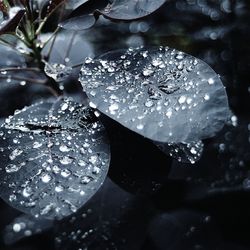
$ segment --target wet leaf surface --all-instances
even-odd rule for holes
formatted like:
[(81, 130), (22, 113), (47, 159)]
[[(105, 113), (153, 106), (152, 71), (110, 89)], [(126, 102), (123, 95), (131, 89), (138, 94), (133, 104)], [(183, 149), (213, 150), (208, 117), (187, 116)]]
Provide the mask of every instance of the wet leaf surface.
[[(151, 14), (160, 8), (167, 0), (150, 1), (148, 0), (128, 0), (130, 1), (119, 0), (107, 1), (109, 0), (97, 1), (94, 0), (90, 1), (86, 1), (82, 4), (79, 4), (75, 10), (71, 14), (69, 19), (66, 20), (67, 25), (69, 20), (69, 24), (71, 24), (70, 18), (73, 18), (75, 26), (78, 23), (74, 21), (77, 20), (76, 17), (80, 18), (79, 22), (83, 14), (86, 22), (86, 16), (91, 16), (92, 18), (88, 18), (89, 23), (94, 24), (93, 15), (97, 18), (101, 15), (108, 19), (116, 21), (129, 21), (139, 19), (147, 16)], [(92, 22), (89, 21), (92, 19)], [(84, 24), (81, 25), (84, 27)]]
[(104, 17), (116, 20), (132, 20), (144, 17), (152, 13), (162, 6), (166, 1), (166, 0), (151, 1), (149, 0), (113, 0), (111, 4), (107, 5), (105, 9), (101, 10), (100, 11), (100, 12)]
[(155, 141), (174, 143), (191, 142), (214, 136), (216, 132), (220, 131), (229, 115), (229, 111), (227, 97), (224, 87), (219, 77), (207, 64), (200, 60), (184, 53), (172, 49), (160, 47), (151, 49), (143, 48), (129, 49), (126, 51), (118, 51), (110, 52), (94, 60), (90, 59), (86, 59), (81, 71), (80, 78), (81, 83), (90, 100), (90, 105), (132, 130), (146, 137)]
[(52, 78), (57, 82), (61, 82), (67, 79), (71, 74), (73, 69), (70, 67), (66, 66), (63, 64), (54, 63), (52, 64), (46, 63), (45, 66), (44, 70), (45, 74)]
[(59, 100), (55, 102), (47, 102), (36, 104), (15, 113), (14, 117), (9, 117), (1, 127), (1, 159), (2, 163), (0, 175), (1, 181), (1, 197), (12, 206), (22, 211), (37, 217), (44, 217), (50, 219), (60, 219), (76, 211), (96, 192), (103, 182), (106, 176), (109, 164), (109, 147), (107, 143), (103, 127), (93, 114), (90, 109), (69, 100)]
[(169, 155), (175, 159), (180, 162), (193, 164), (199, 160), (201, 158), (203, 151), (204, 143), (203, 145), (202, 141), (197, 141), (199, 142), (183, 143), (177, 144), (161, 143), (157, 142), (155, 143), (161, 151), (162, 151), (168, 155)]

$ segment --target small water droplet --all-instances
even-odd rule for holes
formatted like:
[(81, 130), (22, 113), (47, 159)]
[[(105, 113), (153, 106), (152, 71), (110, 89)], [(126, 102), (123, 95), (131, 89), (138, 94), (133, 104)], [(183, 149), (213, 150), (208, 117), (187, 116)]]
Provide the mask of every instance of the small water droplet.
[(73, 159), (67, 156), (65, 156), (61, 159), (60, 160), (61, 164), (66, 165), (71, 164), (73, 161)]

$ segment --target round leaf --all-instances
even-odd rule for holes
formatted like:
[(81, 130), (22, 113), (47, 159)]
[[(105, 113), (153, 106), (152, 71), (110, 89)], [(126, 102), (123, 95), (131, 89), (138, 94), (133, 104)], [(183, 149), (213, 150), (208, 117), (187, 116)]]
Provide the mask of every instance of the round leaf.
[(95, 60), (86, 59), (83, 65), (79, 79), (90, 100), (91, 105), (128, 128), (152, 140), (156, 141), (174, 143), (198, 141), (202, 139), (214, 136), (223, 126), (229, 114), (228, 102), (226, 92), (222, 83), (218, 75), (204, 62), (192, 56), (176, 50), (172, 49), (160, 47), (161, 48), (139, 48), (133, 49), (131, 48), (126, 51), (116, 51), (110, 52)]
[(37, 217), (44, 217), (50, 219), (57, 218), (59, 219), (74, 212), (84, 204), (99, 188), (105, 179), (108, 169), (110, 158), (109, 146), (107, 144), (103, 126), (95, 117), (90, 109), (66, 99), (54, 102), (45, 102), (33, 105), (20, 111), (15, 113), (14, 117), (9, 117), (1, 127), (0, 134), (1, 155), (0, 156), (1, 163), (0, 174), (0, 196), (12, 206), (22, 211)]

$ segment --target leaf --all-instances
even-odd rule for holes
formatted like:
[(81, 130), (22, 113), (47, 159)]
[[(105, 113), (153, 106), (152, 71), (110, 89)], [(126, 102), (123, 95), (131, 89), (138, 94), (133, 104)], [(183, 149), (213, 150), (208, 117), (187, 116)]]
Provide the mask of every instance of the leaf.
[(68, 67), (63, 64), (54, 63), (52, 64), (46, 63), (45, 66), (44, 70), (45, 74), (52, 78), (57, 82), (59, 82), (63, 81), (69, 77), (73, 69), (70, 67)]
[(115, 51), (107, 53), (100, 57), (94, 60), (87, 59), (81, 70), (79, 79), (90, 100), (90, 105), (96, 108), (108, 116), (130, 129), (154, 141), (173, 143), (187, 143), (196, 141), (214, 136), (223, 127), (225, 122), (229, 115), (228, 101), (224, 87), (218, 75), (204, 62), (194, 57), (179, 51), (172, 49), (160, 47), (161, 48), (131, 48), (126, 51)]
[(95, 24), (97, 18), (102, 15), (106, 18), (113, 20), (133, 20), (141, 18), (146, 16), (150, 14), (160, 8), (166, 1), (166, 0), (151, 1), (147, 0), (115, 0), (111, 1), (84, 1), (75, 6), (73, 13), (71, 13), (70, 18), (62, 22), (59, 26), (66, 29), (76, 30), (80, 30), (87, 29), (91, 27)]
[(71, 18), (64, 21), (59, 24), (59, 28), (60, 27), (64, 29), (69, 30), (79, 31), (91, 28), (96, 22), (94, 15), (90, 14), (89, 15), (85, 15), (74, 17)]
[(133, 20), (141, 18), (146, 16), (152, 13), (162, 6), (166, 1), (167, 0), (160, 0), (156, 1), (148, 0), (114, 0), (111, 4), (107, 5), (105, 9), (98, 11), (100, 13), (105, 17), (110, 19), (121, 20)]
[(24, 57), (21, 56), (18, 52), (11, 48), (5, 45), (0, 44), (0, 52), (1, 56), (0, 65), (0, 69), (7, 67), (25, 67), (26, 65)]
[[(50, 54), (49, 61), (50, 64), (56, 63), (61, 64), (63, 64), (67, 66), (72, 66), (81, 63), (86, 57), (93, 56), (93, 48), (91, 44), (86, 40), (84, 36), (81, 32), (63, 31), (56, 36), (54, 43), (53, 44), (53, 39), (50, 40), (43, 49), (42, 52), (43, 55), (46, 56), (50, 50), (50, 47), (53, 46), (53, 47)], [(80, 54), (79, 51), (83, 51)]]
[(98, 121), (89, 108), (66, 99), (54, 102), (44, 102), (33, 105), (15, 113), (15, 115), (6, 119), (5, 124), (1, 126), (0, 135), (1, 154), (0, 159), (2, 163), (0, 173), (1, 190), (0, 195), (4, 200), (12, 206), (24, 212), (32, 215), (36, 217), (43, 217), (49, 219), (60, 219), (76, 211), (97, 191), (105, 179), (108, 169), (110, 157), (109, 149), (102, 124)]
[(10, 33), (15, 32), (15, 31), (19, 24), (25, 13), (25, 10), (19, 7), (11, 7), (8, 13), (8, 18), (0, 23), (0, 35), (7, 33)]
[(159, 148), (160, 150), (174, 158), (180, 162), (193, 164), (197, 162), (201, 157), (203, 150), (204, 145), (202, 141), (197, 141), (199, 142), (181, 143), (177, 144), (167, 143), (163, 143), (155, 142), (155, 143)]

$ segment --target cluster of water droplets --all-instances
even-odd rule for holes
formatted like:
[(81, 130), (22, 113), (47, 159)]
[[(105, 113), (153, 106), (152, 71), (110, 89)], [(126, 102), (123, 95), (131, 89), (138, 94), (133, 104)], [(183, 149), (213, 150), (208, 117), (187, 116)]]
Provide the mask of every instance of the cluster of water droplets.
[(61, 82), (65, 80), (69, 77), (72, 72), (72, 67), (66, 66), (64, 64), (52, 63), (51, 64), (47, 63), (45, 65), (44, 71), (46, 74), (47, 75), (52, 78), (57, 82)]
[(7, 118), (2, 126), (0, 130), (1, 160), (2, 164), (0, 169), (1, 189), (0, 195), (12, 205), (21, 210), (37, 217), (42, 216), (49, 218), (61, 218), (74, 212), (86, 202), (98, 189), (104, 180), (109, 166), (109, 147), (107, 143), (103, 127), (90, 109), (80, 104), (75, 103), (68, 99), (62, 99), (55, 102), (47, 102), (39, 103), (15, 112), (14, 116)]
[[(213, 136), (215, 132), (221, 129), (228, 115), (228, 108), (227, 97), (223, 86), (218, 76), (207, 64), (202, 61), (184, 53), (167, 47), (151, 48), (143, 48), (131, 48), (126, 51), (116, 51), (108, 53), (94, 60), (87, 58), (82, 68), (79, 79), (91, 102), (91, 105), (127, 127), (147, 137), (156, 141), (169, 142), (182, 142), (197, 141), (203, 138)], [(215, 126), (211, 127), (213, 123)]]
[(204, 145), (202, 141), (197, 141), (199, 142), (181, 143), (177, 144), (165, 143), (156, 143), (156, 144), (164, 153), (168, 154), (175, 159), (180, 162), (193, 164), (197, 162), (201, 157), (203, 152)]

